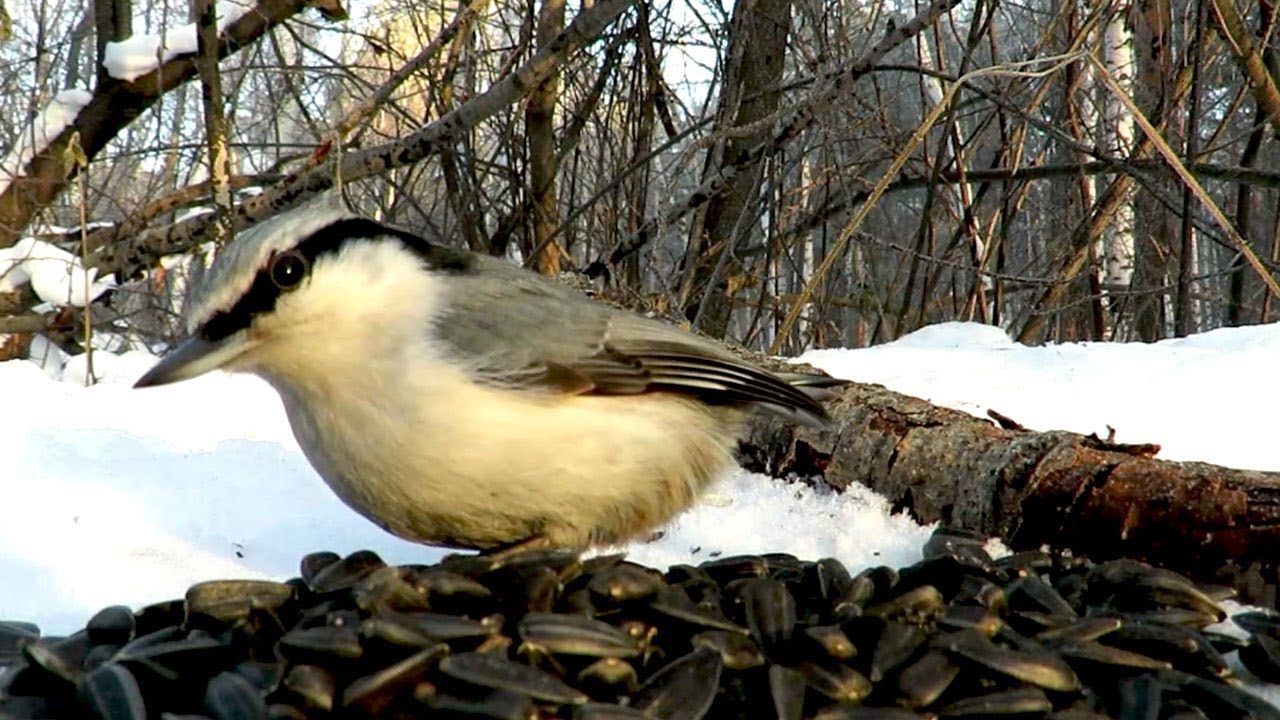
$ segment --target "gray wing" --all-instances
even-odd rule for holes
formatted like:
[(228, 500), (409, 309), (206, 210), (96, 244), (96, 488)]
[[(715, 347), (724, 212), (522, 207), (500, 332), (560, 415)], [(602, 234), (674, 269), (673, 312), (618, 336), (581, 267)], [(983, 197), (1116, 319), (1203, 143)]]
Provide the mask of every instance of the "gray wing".
[(451, 275), (447, 308), (437, 320), (435, 332), (459, 359), (464, 360), (478, 381), (499, 386), (535, 389), (565, 393), (621, 395), (660, 391), (687, 394), (714, 404), (759, 404), (777, 413), (812, 423), (823, 423), (828, 417), (821, 405), (789, 383), (741, 359), (719, 345), (669, 324), (620, 310), (589, 299), (574, 290), (494, 258), (478, 257), (472, 271)]

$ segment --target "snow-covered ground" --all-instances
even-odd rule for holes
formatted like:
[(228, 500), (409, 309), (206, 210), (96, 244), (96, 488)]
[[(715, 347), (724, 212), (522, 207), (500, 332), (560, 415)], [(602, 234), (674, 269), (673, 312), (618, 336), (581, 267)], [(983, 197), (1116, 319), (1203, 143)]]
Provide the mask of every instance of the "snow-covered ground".
[[(321, 549), (344, 553), (371, 548), (391, 562), (434, 562), (442, 551), (395, 540), (337, 501), (300, 454), (274, 392), (255, 378), (217, 374), (163, 388), (132, 390), (130, 384), (156, 360), (147, 354), (94, 354), (99, 385), (83, 387), (83, 362), (72, 362), (59, 382), (31, 361), (0, 362), (0, 397), (7, 419), (21, 424), (0, 430), (0, 619), (30, 619), (52, 634), (79, 628), (91, 613), (108, 604), (139, 605), (179, 596), (197, 580), (230, 577), (291, 577), (302, 554)], [(1280, 353), (1280, 325), (1224, 330), (1153, 345), (1083, 344), (1029, 348), (1015, 345), (997, 327), (952, 323), (923, 329), (895, 343), (864, 350), (819, 350), (802, 358), (838, 376), (875, 383), (980, 415), (991, 407), (1032, 428), (1105, 433), (1110, 424), (1121, 442), (1159, 442), (1165, 458), (1202, 460), (1240, 468), (1280, 470), (1280, 446), (1274, 439), (1280, 385), (1273, 378)], [(874, 564), (906, 565), (917, 560), (930, 529), (889, 513), (884, 502), (866, 491), (834, 495), (739, 472), (727, 478), (699, 506), (677, 519), (659, 540), (625, 548), (638, 561), (655, 565), (699, 561), (721, 553), (788, 551), (804, 557), (836, 556), (855, 569)]]

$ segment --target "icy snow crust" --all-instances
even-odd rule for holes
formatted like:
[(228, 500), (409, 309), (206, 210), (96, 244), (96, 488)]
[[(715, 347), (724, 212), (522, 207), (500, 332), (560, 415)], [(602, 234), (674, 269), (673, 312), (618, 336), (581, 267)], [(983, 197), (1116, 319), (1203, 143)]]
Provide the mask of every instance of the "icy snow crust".
[(970, 323), (946, 323), (927, 327), (891, 343), (859, 351), (815, 350), (799, 358), (836, 376), (883, 384), (891, 389), (986, 418), (987, 409), (994, 409), (1032, 429), (1072, 431), (1106, 437), (1109, 425), (1115, 429), (1118, 443), (1160, 443), (1160, 459), (1202, 461), (1245, 469), (1280, 471), (1280, 445), (1276, 444), (1275, 417), (1280, 404), (1280, 384), (1274, 380), (1280, 352), (1280, 324), (1225, 329), (1156, 343), (1077, 343), (1030, 347), (1015, 344), (1000, 328)]

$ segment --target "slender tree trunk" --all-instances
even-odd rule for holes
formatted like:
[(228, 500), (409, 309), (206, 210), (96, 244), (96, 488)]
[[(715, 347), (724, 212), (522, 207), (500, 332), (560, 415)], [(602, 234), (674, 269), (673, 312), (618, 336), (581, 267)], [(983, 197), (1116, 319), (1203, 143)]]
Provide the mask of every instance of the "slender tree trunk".
[(231, 240), (233, 228), (229, 149), (217, 45), (218, 41), (217, 18), (215, 0), (196, 0), (198, 49), (197, 62), (202, 93), (210, 183), (215, 211), (214, 221), (210, 228), (210, 239), (219, 247)]
[[(770, 123), (761, 122), (776, 112), (781, 95), (780, 87), (791, 24), (791, 0), (743, 0), (735, 5), (729, 48), (730, 58), (722, 91), (718, 127), (730, 135), (708, 154), (711, 160), (704, 168), (704, 180), (717, 175), (724, 166), (736, 165), (770, 137)], [(728, 328), (732, 304), (729, 278), (741, 271), (736, 253), (741, 234), (753, 223), (763, 166), (767, 159), (763, 156), (739, 167), (728, 187), (710, 201), (694, 227), (685, 259), (685, 279), (681, 292), (684, 313), (701, 330), (715, 337), (723, 336)]]
[[(471, 251), (484, 253), (491, 252), (490, 240), (485, 219), (478, 206), (474, 165), (475, 151), (470, 132), (441, 147), (440, 161), (448, 198), (458, 219), (459, 229)], [(474, 74), (469, 70), (474, 61), (476, 36), (476, 23), (473, 19), (468, 21), (451, 44), (440, 83), (438, 112), (441, 116), (455, 109), (455, 97), (459, 95), (465, 98), (475, 97)]]
[[(637, 6), (636, 41), (644, 61), (635, 63), (633, 70), (636, 80), (630, 94), (633, 99), (632, 114), (631, 164), (639, 164), (650, 151), (656, 123), (657, 108), (661, 105), (660, 67), (651, 35), (650, 20), (650, 7), (648, 3), (641, 3)], [(643, 225), (648, 214), (649, 205), (648, 201), (652, 177), (650, 164), (644, 164), (644, 169), (632, 175), (628, 180), (625, 196), (626, 211), (625, 232), (629, 234), (637, 232)], [(644, 287), (643, 250), (624, 260), (619, 270), (630, 287), (640, 290)]]
[[(1228, 326), (1238, 326), (1244, 324), (1246, 262), (1243, 253), (1236, 252), (1230, 262), (1227, 316)], [(1275, 36), (1275, 3), (1268, 0), (1262, 0), (1259, 4), (1258, 23), (1262, 49), (1261, 56), (1264, 68), (1273, 85), (1277, 82), (1277, 56), (1272, 41)], [(1241, 167), (1251, 168), (1256, 165), (1268, 125), (1267, 113), (1263, 102), (1255, 92), (1253, 128), (1242, 152), (1240, 162)], [(1254, 202), (1257, 196), (1251, 184), (1243, 183), (1237, 186), (1234, 223), (1244, 238), (1250, 240), (1257, 237), (1252, 226)], [(1263, 302), (1271, 300), (1269, 291)], [(1259, 322), (1267, 322), (1260, 315)]]
[[(967, 182), (960, 182), (952, 186), (943, 185), (939, 190), (952, 215), (960, 224), (957, 232), (963, 236), (966, 243), (970, 263), (975, 270), (983, 266), (988, 244), (981, 235), (975, 214), (972, 186)], [(942, 131), (947, 135), (944, 147), (949, 148), (949, 154), (940, 148), (936, 166), (943, 167), (951, 161), (957, 174), (963, 179), (967, 171), (965, 149), (967, 140), (957, 120), (951, 116)], [(966, 320), (988, 321), (984, 282), (980, 273), (975, 272), (962, 316)], [(937, 27), (933, 37), (923, 33), (915, 39), (917, 60), (924, 69), (947, 71), (941, 55), (936, 57), (929, 41), (938, 42)], [(925, 108), (931, 110), (943, 101), (945, 90), (939, 77), (926, 74), (922, 78)], [(964, 273), (952, 272), (953, 298), (963, 291), (959, 286), (965, 280)]]
[[(85, 50), (85, 46), (94, 39), (96, 24), (96, 14), (99, 9), (96, 5), (92, 7), (87, 7), (76, 26), (71, 32), (68, 41), (66, 68), (64, 87), (82, 87), (89, 84), (88, 79), (83, 77), (82, 73), (81, 58)], [(0, 36), (3, 35), (3, 17), (0, 15)], [(96, 72), (102, 72), (101, 67)]]
[[(1133, 277), (1135, 239), (1133, 190), (1130, 186), (1125, 192), (1101, 238), (1101, 285), (1108, 298), (1106, 303), (1110, 316), (1118, 303), (1111, 297), (1113, 293), (1124, 293), (1129, 290)], [(1103, 28), (1104, 67), (1129, 96), (1133, 96), (1135, 75), (1132, 34), (1129, 29), (1130, 16), (1133, 10), (1131, 3), (1126, 0), (1117, 4)], [(1101, 145), (1109, 155), (1120, 158), (1129, 158), (1135, 149), (1135, 124), (1132, 115), (1118, 96), (1108, 92), (1104, 96), (1101, 132)], [(1112, 315), (1112, 322), (1121, 321)]]
[(132, 12), (130, 0), (94, 0), (94, 21), (96, 33), (96, 58), (100, 61), (96, 63), (98, 84), (100, 85), (111, 80), (105, 65), (101, 61), (105, 56), (107, 43), (122, 41), (132, 34), (131, 26)]
[[(1230, 262), (1227, 313), (1227, 325), (1232, 326), (1244, 325), (1244, 292), (1246, 271), (1246, 264), (1243, 253), (1235, 252)], [(1242, 182), (1236, 189), (1234, 222), (1241, 235), (1253, 244), (1252, 219), (1255, 194), (1253, 186)], [(1256, 163), (1266, 129), (1265, 119), (1262, 114), (1261, 108), (1255, 105), (1253, 121), (1254, 125), (1241, 155), (1240, 166), (1246, 168), (1253, 167)]]
[[(557, 152), (554, 128), (554, 117), (559, 95), (559, 72), (548, 76), (529, 97), (525, 115), (526, 132), (528, 147), (530, 194), (532, 210), (532, 236), (529, 250), (536, 250), (532, 264), (541, 274), (552, 275), (559, 272), (564, 251), (552, 236), (559, 224), (559, 216), (556, 190)], [(541, 49), (549, 45), (564, 28), (565, 14), (564, 0), (543, 0), (537, 19), (536, 46)]]
[[(1175, 335), (1181, 338), (1193, 333), (1197, 325), (1193, 302), (1193, 280), (1198, 268), (1197, 232), (1192, 221), (1199, 203), (1193, 197), (1190, 188), (1184, 186), (1182, 191), (1181, 244), (1175, 310)], [(1206, 38), (1206, 15), (1205, 0), (1197, 0), (1197, 19), (1191, 57), (1192, 67), (1191, 99), (1186, 131), (1184, 161), (1191, 166), (1198, 160), (1199, 148), (1198, 136), (1200, 115), (1201, 77), (1200, 70), (1204, 54), (1203, 49)]]
[[(1166, 336), (1167, 264), (1175, 232), (1168, 209), (1149, 193), (1140, 193), (1135, 202), (1137, 222), (1135, 227), (1141, 229), (1136, 246), (1131, 308), (1137, 335), (1143, 341), (1152, 342)], [(1172, 45), (1172, 9), (1170, 0), (1135, 0), (1134, 26), (1137, 78), (1134, 97), (1142, 113), (1158, 127), (1166, 124), (1178, 91), (1174, 79), (1177, 73)], [(1173, 191), (1171, 184), (1157, 179), (1158, 186)]]
[[(1068, 83), (1064, 110), (1072, 136), (1080, 141), (1082, 150), (1071, 153), (1072, 161), (1084, 162), (1091, 158), (1082, 149), (1090, 146), (1107, 147), (1108, 135), (1101, 118), (1100, 107), (1100, 84), (1097, 77), (1098, 68), (1089, 62), (1078, 68), (1067, 68)], [(1104, 271), (1097, 259), (1105, 256), (1105, 235), (1094, 243), (1088, 271), (1088, 288), (1093, 329), (1092, 340), (1103, 340), (1108, 334), (1110, 298), (1101, 292)], [(1091, 174), (1081, 174), (1078, 180), (1079, 207), (1082, 216), (1096, 205), (1099, 177)], [(1071, 24), (1075, 33), (1083, 33), (1092, 36), (1099, 31), (1095, 26), (1089, 29), (1078, 28), (1079, 19), (1075, 10), (1078, 6), (1072, 3)]]
[[(1280, 203), (1274, 203), (1270, 227), (1270, 240), (1271, 244), (1270, 261), (1272, 266), (1280, 265)], [(1264, 324), (1271, 321), (1271, 310), (1274, 298), (1270, 292), (1266, 292), (1263, 298), (1259, 322)]]

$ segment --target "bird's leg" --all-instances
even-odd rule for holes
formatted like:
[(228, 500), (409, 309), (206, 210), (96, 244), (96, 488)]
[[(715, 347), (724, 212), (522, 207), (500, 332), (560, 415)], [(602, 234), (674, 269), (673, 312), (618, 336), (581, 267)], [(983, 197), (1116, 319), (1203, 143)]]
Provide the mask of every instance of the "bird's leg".
[(497, 561), (503, 561), (522, 554), (534, 551), (551, 548), (550, 540), (544, 535), (536, 535), (525, 539), (482, 550), (478, 555)]

